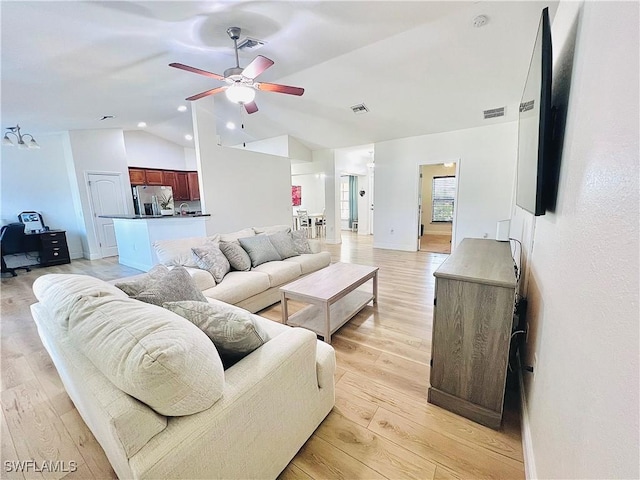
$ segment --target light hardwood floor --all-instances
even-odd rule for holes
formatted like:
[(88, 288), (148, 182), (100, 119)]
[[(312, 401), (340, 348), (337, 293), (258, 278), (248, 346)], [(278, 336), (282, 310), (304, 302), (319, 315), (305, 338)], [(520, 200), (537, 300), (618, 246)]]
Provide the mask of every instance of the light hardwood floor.
[[(281, 475), (282, 479), (336, 478), (351, 479), (387, 478), (391, 479), (524, 478), (517, 396), (511, 392), (507, 399), (502, 430), (494, 431), (427, 403), (434, 272), (447, 255), (373, 249), (371, 237), (345, 233), (342, 245), (326, 245), (334, 260), (379, 266), (379, 302), (377, 307), (367, 307), (331, 337), (337, 356), (336, 406)], [(35, 278), (46, 273), (80, 273), (110, 279), (136, 274), (136, 270), (117, 264), (115, 258), (96, 261), (76, 260), (70, 265), (35, 270), (2, 280), (1, 301), (1, 478), (116, 478), (102, 450), (67, 396), (55, 369), (41, 343), (30, 315), (29, 305), (36, 301), (30, 288)], [(6, 471), (5, 460), (75, 461), (79, 464), (76, 473), (30, 473), (26, 475)], [(264, 316), (279, 322), (281, 317), (280, 304), (260, 312)], [(291, 302), (292, 311), (301, 306)]]

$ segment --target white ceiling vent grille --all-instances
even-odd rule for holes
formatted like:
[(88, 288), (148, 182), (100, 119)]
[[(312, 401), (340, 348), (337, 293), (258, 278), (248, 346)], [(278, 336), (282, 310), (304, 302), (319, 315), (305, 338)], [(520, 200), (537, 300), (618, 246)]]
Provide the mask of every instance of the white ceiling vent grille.
[(493, 109), (485, 110), (484, 111), (484, 119), (488, 119), (492, 118), (501, 117), (505, 115), (505, 107), (502, 107)]
[(350, 107), (355, 114), (363, 114), (369, 112), (369, 108), (363, 103), (355, 105), (354, 105)]
[(248, 37), (238, 43), (238, 50), (249, 51), (254, 51), (259, 49), (263, 47), (267, 42), (252, 38)]

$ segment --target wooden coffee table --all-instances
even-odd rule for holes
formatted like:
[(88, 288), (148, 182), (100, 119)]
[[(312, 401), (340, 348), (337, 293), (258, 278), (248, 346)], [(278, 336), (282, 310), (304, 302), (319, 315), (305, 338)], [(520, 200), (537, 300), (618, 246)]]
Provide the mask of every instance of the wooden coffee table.
[[(331, 335), (366, 306), (370, 301), (377, 305), (377, 279), (378, 267), (344, 263), (335, 263), (280, 288), (282, 304), (282, 323), (293, 326), (300, 326), (311, 330), (323, 337), (326, 343), (331, 343)], [(287, 303), (289, 299), (303, 302), (309, 305), (289, 317)], [(358, 288), (370, 280), (373, 284), (372, 293)]]

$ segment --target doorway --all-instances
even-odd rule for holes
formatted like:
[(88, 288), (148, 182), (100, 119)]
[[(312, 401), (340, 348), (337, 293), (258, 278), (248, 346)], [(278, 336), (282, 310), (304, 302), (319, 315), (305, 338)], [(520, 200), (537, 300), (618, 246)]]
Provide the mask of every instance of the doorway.
[(121, 174), (117, 173), (102, 173), (98, 174), (92, 173), (87, 175), (91, 208), (92, 219), (94, 230), (98, 244), (100, 253), (103, 258), (118, 255), (118, 251), (113, 223), (113, 220), (109, 218), (101, 218), (100, 215), (114, 215), (127, 213), (125, 206), (122, 185)]
[(455, 223), (455, 210), (457, 191), (457, 163), (441, 163), (441, 164), (420, 165), (420, 188), (418, 249), (422, 251), (447, 254), (451, 253), (453, 233), (453, 227)]

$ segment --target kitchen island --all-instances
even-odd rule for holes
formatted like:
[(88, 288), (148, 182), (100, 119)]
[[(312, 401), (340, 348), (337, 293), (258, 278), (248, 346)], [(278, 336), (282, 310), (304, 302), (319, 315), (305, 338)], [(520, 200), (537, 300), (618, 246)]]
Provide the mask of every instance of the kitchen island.
[(160, 216), (132, 215), (109, 215), (103, 217), (113, 219), (114, 228), (119, 257), (119, 263), (134, 268), (144, 271), (148, 271), (159, 262), (152, 244), (158, 240), (176, 239), (203, 236), (207, 235), (206, 223), (210, 218), (210, 214), (188, 214), (186, 215)]

